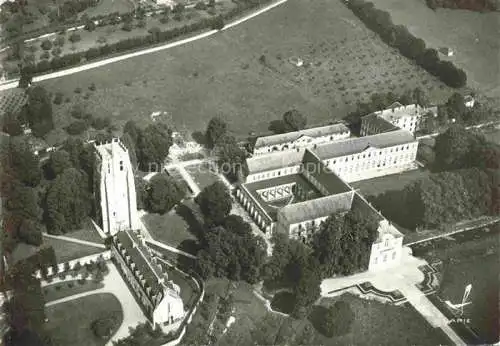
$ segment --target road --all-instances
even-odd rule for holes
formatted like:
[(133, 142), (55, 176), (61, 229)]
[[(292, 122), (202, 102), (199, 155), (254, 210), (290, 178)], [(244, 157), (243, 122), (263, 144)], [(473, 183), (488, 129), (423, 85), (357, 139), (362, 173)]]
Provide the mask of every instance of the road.
[[(93, 69), (136, 57), (157, 52), (187, 44), (213, 35), (219, 32), (218, 30), (212, 30), (198, 35), (159, 46), (145, 49), (115, 57), (109, 58), (94, 62), (71, 68), (46, 74), (34, 77), (32, 82), (38, 82), (61, 77)], [(288, 1), (289, 0), (279, 0), (233, 22), (228, 24), (222, 29), (219, 31), (224, 31), (234, 27), (243, 23), (276, 7)], [(8, 81), (0, 85), (0, 91), (15, 88), (18, 86), (19, 79)]]

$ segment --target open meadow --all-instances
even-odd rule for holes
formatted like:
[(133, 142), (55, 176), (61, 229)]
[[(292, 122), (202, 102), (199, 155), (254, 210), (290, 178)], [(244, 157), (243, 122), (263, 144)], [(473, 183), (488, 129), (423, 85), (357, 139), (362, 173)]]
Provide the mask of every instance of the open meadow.
[[(228, 122), (231, 131), (239, 138), (246, 137), (250, 131), (266, 132), (270, 121), (280, 118), (285, 111), (294, 107), (307, 116), (309, 125), (322, 124), (344, 117), (357, 101), (366, 99), (374, 92), (392, 91), (397, 93), (419, 86), (430, 94), (432, 101), (442, 100), (450, 94), (450, 89), (425, 71), (400, 55), (381, 41), (379, 37), (364, 26), (342, 2), (322, 0), (290, 0), (284, 4), (239, 26), (210, 37), (186, 45), (64, 77), (46, 81), (42, 83), (50, 92), (63, 92), (70, 101), (55, 107), (56, 125), (60, 128), (71, 122), (70, 110), (74, 103), (81, 103), (92, 115), (109, 117), (118, 128), (131, 118), (145, 124), (150, 121), (149, 116), (154, 111), (168, 111), (172, 116), (172, 126), (180, 130), (203, 130), (211, 117), (219, 116)], [(94, 82), (97, 90), (86, 99), (72, 93), (77, 88), (86, 88)], [(304, 60), (304, 65), (299, 67), (291, 63), (295, 57)]]
[(377, 8), (390, 12), (394, 24), (406, 26), (411, 33), (425, 41), (428, 47), (438, 49), (444, 47), (449, 47), (456, 53), (448, 59), (467, 72), (469, 86), (482, 92), (487, 96), (498, 100), (500, 93), (499, 75), (500, 71), (499, 61), (500, 47), (500, 13), (496, 12), (484, 13), (453, 9), (438, 9), (434, 11), (427, 6), (424, 0), (378, 0), (374, 2)]

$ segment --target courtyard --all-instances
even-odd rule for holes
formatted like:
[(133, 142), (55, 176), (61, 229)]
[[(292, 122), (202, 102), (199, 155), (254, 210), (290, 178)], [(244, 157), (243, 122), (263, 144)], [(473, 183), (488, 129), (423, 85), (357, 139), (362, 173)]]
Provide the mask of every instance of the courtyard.
[[(247, 137), (249, 131), (266, 132), (270, 121), (278, 118), (289, 109), (296, 108), (307, 116), (309, 125), (319, 125), (341, 118), (359, 101), (367, 100), (372, 92), (400, 91), (420, 86), (429, 93), (433, 102), (446, 98), (450, 92), (442, 83), (386, 45), (368, 29), (340, 1), (314, 0), (292, 0), (241, 25), (195, 43), (131, 59), (73, 75), (46, 81), (42, 83), (50, 92), (63, 92), (70, 101), (54, 107), (56, 128), (67, 126), (71, 120), (68, 114), (75, 103), (81, 103), (89, 114), (107, 114), (119, 129), (127, 120), (150, 122), (149, 115), (158, 109), (172, 113), (172, 125), (181, 130), (195, 131), (204, 129), (209, 118), (217, 115), (228, 123), (230, 131), (239, 138)], [(78, 88), (86, 88), (94, 82), (97, 89), (87, 100), (70, 92)], [(299, 69), (288, 61), (292, 56), (300, 56), (307, 63)]]

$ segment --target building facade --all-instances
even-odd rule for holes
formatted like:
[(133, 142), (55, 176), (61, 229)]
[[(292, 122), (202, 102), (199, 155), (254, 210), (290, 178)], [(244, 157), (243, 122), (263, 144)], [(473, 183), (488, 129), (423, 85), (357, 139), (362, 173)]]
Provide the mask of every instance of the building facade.
[(180, 287), (169, 280), (166, 270), (166, 266), (161, 264), (152, 253), (150, 249), (146, 246), (144, 240), (138, 232), (130, 231), (120, 231), (113, 237), (113, 241), (111, 249), (113, 258), (144, 310), (153, 328), (158, 326), (164, 330), (181, 322), (185, 314), (183, 302), (180, 296)]
[(280, 134), (268, 136), (258, 137), (253, 147), (252, 155), (259, 155), (266, 154), (278, 151), (294, 150), (299, 149), (312, 148), (316, 145), (328, 143), (342, 139), (349, 138), (350, 134), (350, 130), (343, 124), (336, 124), (320, 127), (318, 127)]
[[(381, 133), (371, 136), (355, 137), (317, 146), (309, 151), (317, 155), (326, 166), (336, 173), (339, 177), (347, 182), (351, 182), (378, 177), (389, 174), (395, 174), (407, 170), (416, 168), (415, 162), (418, 146), (418, 140), (408, 131), (395, 129), (395, 131)], [(246, 179), (247, 183), (298, 173), (305, 151), (300, 150), (257, 156), (247, 159), (249, 173)]]
[(417, 104), (413, 104), (404, 106), (397, 102), (384, 110), (378, 111), (363, 117), (361, 127), (361, 136), (367, 136), (375, 134), (394, 130), (397, 128), (409, 131), (413, 134), (418, 130), (422, 117), (430, 110)]
[(134, 175), (127, 148), (121, 143), (119, 139), (114, 138), (109, 142), (99, 143), (95, 142), (94, 144), (96, 155), (96, 185), (95, 189), (96, 193), (95, 197), (97, 204), (100, 208), (97, 222), (107, 234), (113, 235), (121, 230), (138, 229), (138, 221)]

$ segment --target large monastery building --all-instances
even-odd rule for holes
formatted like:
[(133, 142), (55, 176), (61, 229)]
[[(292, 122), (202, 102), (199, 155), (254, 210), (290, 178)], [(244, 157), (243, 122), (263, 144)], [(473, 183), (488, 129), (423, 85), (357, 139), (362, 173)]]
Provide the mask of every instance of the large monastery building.
[(350, 137), (350, 131), (348, 127), (343, 124), (334, 124), (329, 126), (318, 127), (280, 134), (260, 137), (257, 138), (253, 148), (253, 154), (256, 155), (266, 154), (277, 151), (296, 150), (296, 149), (311, 148), (316, 145), (327, 143), (341, 139)]
[(133, 170), (131, 165), (127, 148), (119, 140), (115, 138), (110, 141), (102, 143), (94, 143), (96, 154), (96, 175), (95, 180), (98, 185), (96, 188), (96, 199), (98, 207), (99, 205), (97, 221), (105, 232), (114, 235), (120, 230), (137, 229), (138, 223), (136, 195)]

